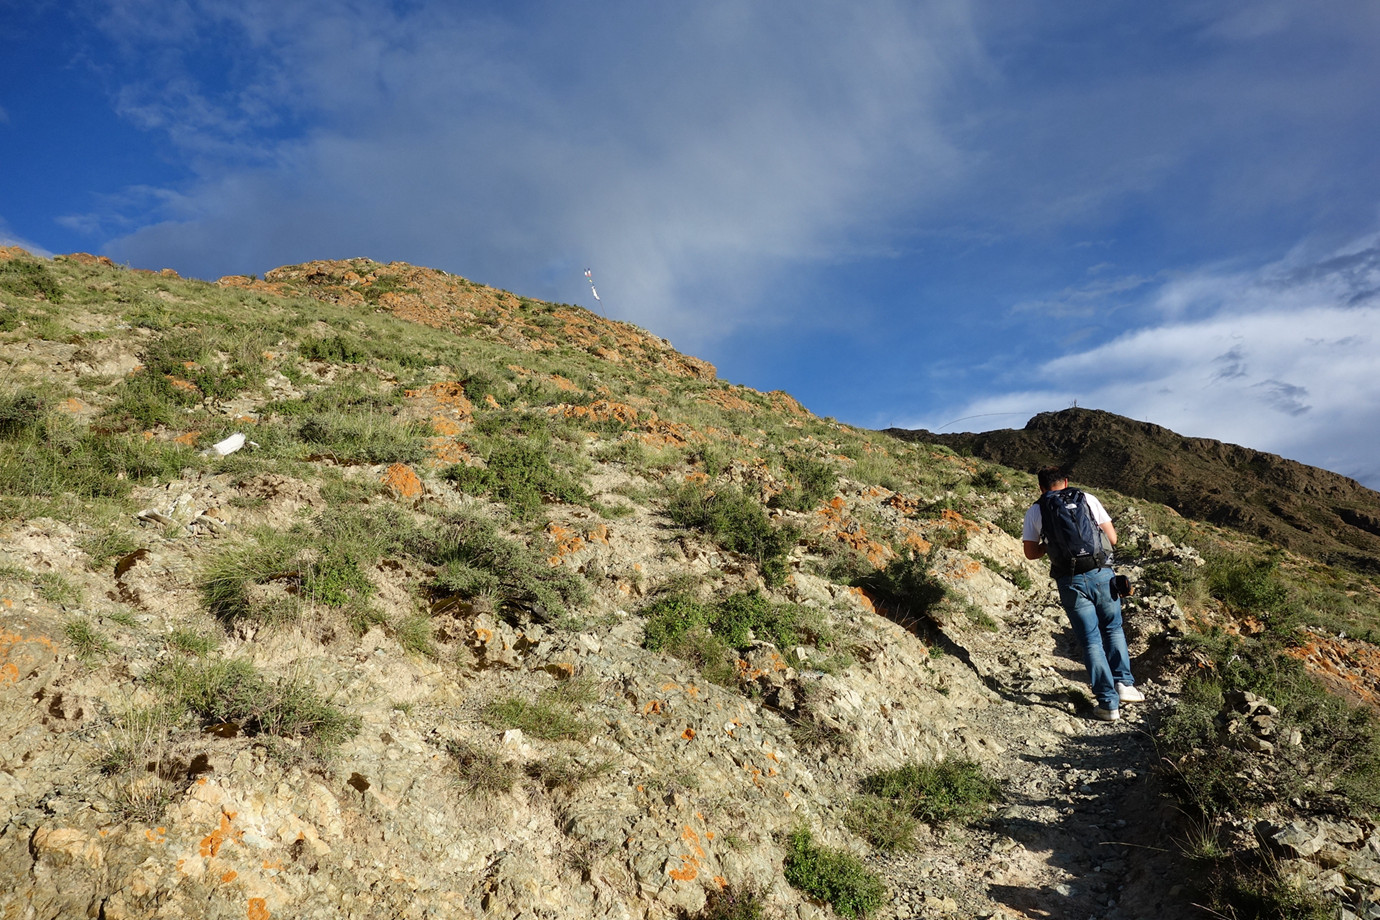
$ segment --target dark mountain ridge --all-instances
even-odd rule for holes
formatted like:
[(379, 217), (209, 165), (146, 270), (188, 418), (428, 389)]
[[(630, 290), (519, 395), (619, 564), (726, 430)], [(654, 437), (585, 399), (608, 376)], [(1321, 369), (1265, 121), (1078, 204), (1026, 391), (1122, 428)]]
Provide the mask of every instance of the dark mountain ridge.
[(886, 432), (906, 440), (932, 442), (1017, 469), (1032, 470), (1054, 462), (1065, 467), (1076, 482), (1171, 506), (1184, 517), (1229, 527), (1318, 559), (1367, 571), (1380, 571), (1380, 494), (1345, 476), (1258, 450), (1209, 439), (1183, 436), (1161, 426), (1097, 410), (1074, 408), (1035, 415), (1024, 428), (950, 434), (892, 428)]

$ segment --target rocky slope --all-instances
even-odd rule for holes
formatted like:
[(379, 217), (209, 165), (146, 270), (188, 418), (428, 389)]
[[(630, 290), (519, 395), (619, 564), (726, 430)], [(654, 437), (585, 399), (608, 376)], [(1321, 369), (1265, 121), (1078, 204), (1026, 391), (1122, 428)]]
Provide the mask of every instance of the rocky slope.
[(893, 429), (889, 432), (905, 439), (937, 444), (1018, 469), (1033, 470), (1053, 462), (1066, 466), (1080, 482), (1167, 505), (1186, 517), (1236, 529), (1314, 557), (1371, 571), (1380, 571), (1380, 494), (1344, 476), (1256, 450), (1208, 439), (1183, 437), (1163, 427), (1098, 410), (1076, 408), (1036, 415), (1021, 429), (949, 434)]
[[(208, 285), (75, 255), (48, 262), (12, 250), (0, 256), (0, 508), (0, 875), (0, 915), (7, 917), (731, 917), (733, 903), (759, 905), (772, 917), (823, 918), (832, 908), (787, 879), (793, 832), (862, 860), (885, 885), (875, 917), (1195, 917), (1200, 893), (1178, 844), (1194, 830), (1166, 794), (1153, 732), (1175, 706), (1181, 678), (1203, 665), (1189, 638), (1210, 609), (1186, 611), (1146, 567), (1196, 568), (1198, 552), (1159, 533), (1122, 497), (1104, 495), (1129, 546), (1125, 570), (1147, 587), (1128, 603), (1128, 628), (1146, 701), (1117, 723), (1094, 723), (1071, 636), (1044, 572), (1025, 560), (1010, 525), (1028, 500), (1028, 482), (1007, 470), (812, 417), (787, 395), (733, 386), (654, 335), (571, 306), (538, 303), (436, 271), (360, 260), (314, 263)], [(962, 760), (1001, 782), (1002, 794), (973, 821), (922, 824), (909, 851), (876, 849), (858, 819), (859, 780), (891, 767)], [(1375, 827), (1273, 811), (1280, 862), (1329, 899), (1358, 908), (1374, 896)], [(726, 619), (674, 633), (705, 610), (752, 613), (740, 635)], [(1315, 654), (1335, 670), (1352, 666), (1322, 635)]]

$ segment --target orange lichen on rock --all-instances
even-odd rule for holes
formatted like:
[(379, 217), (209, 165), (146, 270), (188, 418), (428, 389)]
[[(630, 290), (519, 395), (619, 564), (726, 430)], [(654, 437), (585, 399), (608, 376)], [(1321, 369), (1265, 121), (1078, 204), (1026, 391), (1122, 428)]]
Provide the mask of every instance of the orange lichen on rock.
[(604, 399), (585, 405), (562, 405), (551, 407), (550, 413), (562, 415), (566, 418), (596, 421), (606, 421), (615, 420), (631, 426), (637, 423), (639, 413), (637, 409), (625, 404)]
[(86, 404), (81, 400), (75, 397), (69, 397), (57, 405), (58, 410), (74, 414), (78, 414), (86, 408)]
[(432, 429), (437, 435), (453, 437), (461, 432), (462, 426), (455, 420), (439, 416), (433, 416), (431, 420)]
[(250, 898), (248, 901), (247, 916), (247, 920), (269, 920), (271, 914), (267, 907), (266, 899), (262, 898)]
[(188, 392), (200, 394), (201, 390), (195, 384), (187, 380), (170, 375), (165, 375), (165, 377), (174, 388)]
[(446, 410), (464, 422), (472, 421), (473, 405), (465, 394), (463, 384), (451, 381), (435, 383), (425, 387), (406, 391), (406, 397)]
[(173, 438), (173, 442), (180, 445), (190, 447), (196, 444), (201, 435), (200, 431), (190, 431)]
[(895, 555), (889, 547), (869, 538), (865, 529), (855, 520), (847, 520), (846, 515), (846, 503), (842, 497), (836, 496), (816, 511), (823, 519), (819, 533), (831, 535), (838, 541), (864, 554), (874, 566), (880, 567)]
[(811, 413), (807, 410), (792, 396), (784, 391), (774, 389), (766, 394), (770, 400), (773, 408), (776, 412), (781, 412), (800, 417), (809, 417)]
[(1374, 706), (1380, 699), (1380, 649), (1364, 641), (1309, 633), (1303, 644), (1285, 649), (1286, 653), (1303, 662), (1309, 671), (1342, 696)]
[(932, 545), (920, 532), (909, 530), (904, 530), (902, 540), (903, 545), (921, 555), (928, 553), (932, 549)]
[[(0, 686), (16, 683), (37, 670), (37, 658), (42, 657), (55, 657), (57, 653), (57, 645), (52, 640), (44, 636), (27, 637), (15, 632), (5, 630), (0, 632)], [(10, 608), (14, 605), (7, 597), (3, 606)]]
[(894, 493), (884, 500), (883, 504), (896, 510), (905, 516), (913, 515), (919, 512), (922, 504), (919, 498), (906, 496), (900, 493)]
[(545, 530), (548, 537), (555, 544), (556, 552), (546, 560), (552, 566), (561, 565), (566, 557), (583, 549), (586, 544), (584, 537), (572, 529), (559, 524), (553, 521), (548, 524)]
[(232, 822), (235, 816), (235, 812), (222, 811), (219, 827), (202, 839), (199, 846), (200, 855), (204, 857), (212, 857), (217, 856), (226, 842), (243, 843), (243, 830), (234, 830)]
[(407, 464), (393, 463), (385, 472), (382, 478), (383, 484), (389, 487), (400, 497), (407, 499), (414, 499), (420, 497), (424, 490), (422, 482), (415, 472)]
[(707, 391), (702, 400), (730, 411), (751, 412), (757, 411), (754, 406), (728, 389), (715, 389)]

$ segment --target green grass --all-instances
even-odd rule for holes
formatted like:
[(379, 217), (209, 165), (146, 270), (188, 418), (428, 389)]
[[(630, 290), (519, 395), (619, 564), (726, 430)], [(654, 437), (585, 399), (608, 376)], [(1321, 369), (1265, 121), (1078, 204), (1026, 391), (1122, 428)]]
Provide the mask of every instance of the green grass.
[(105, 498), (119, 499), (128, 495), (133, 485), (167, 481), (180, 476), (184, 469), (200, 465), (194, 452), (180, 446), (139, 436), (96, 432), (47, 413), (41, 421), (23, 427), (14, 437), (0, 440), (0, 494), (32, 497), (52, 502), (63, 495), (86, 501)]
[(89, 664), (104, 658), (113, 651), (114, 645), (107, 639), (86, 619), (77, 619), (69, 622), (64, 629), (66, 637), (72, 645), (77, 657), (85, 663)]
[(701, 484), (691, 482), (672, 489), (668, 504), (668, 515), (679, 525), (700, 530), (708, 534), (724, 549), (748, 556), (757, 566), (766, 583), (774, 586), (784, 583), (788, 568), (789, 553), (801, 536), (798, 530), (788, 525), (774, 526), (761, 503), (734, 486), (723, 486), (712, 490)]
[(785, 490), (771, 498), (771, 506), (796, 511), (811, 511), (833, 495), (837, 485), (837, 475), (832, 465), (826, 462), (802, 455), (793, 454), (786, 457), (783, 465), (786, 473), (787, 483)]
[(223, 660), (204, 662), (180, 657), (161, 664), (149, 677), (150, 682), (167, 696), (168, 703), (177, 709), (191, 714), (203, 724), (234, 723), (248, 736), (265, 735), (308, 740), (328, 750), (357, 734), (361, 725), (360, 717), (350, 715), (321, 698), (309, 682), (286, 678), (271, 678), (244, 660)]
[(561, 566), (551, 566), (541, 554), (523, 542), (502, 536), (494, 523), (478, 517), (458, 514), (443, 516), (423, 553), (424, 561), (438, 570), (430, 589), (437, 600), (452, 598), (469, 599), (482, 595), (494, 597), (503, 613), (515, 617), (532, 616), (542, 620), (560, 623), (569, 621), (589, 599), (589, 588), (582, 578)]
[(0, 290), (20, 297), (33, 298), (41, 297), (52, 303), (61, 303), (64, 298), (63, 291), (60, 281), (45, 262), (24, 258), (17, 258), (0, 261)]
[(536, 700), (528, 700), (518, 697), (509, 697), (492, 703), (484, 709), (482, 716), (486, 724), (499, 730), (520, 729), (525, 735), (542, 740), (584, 740), (593, 732), (593, 726), (578, 717), (569, 703), (561, 699), (558, 693), (542, 693)]
[(551, 441), (540, 436), (514, 440), (495, 440), (484, 454), (485, 467), (474, 467), (458, 464), (447, 469), (445, 477), (463, 491), (478, 495), (487, 494), (506, 505), (514, 516), (521, 520), (530, 520), (539, 516), (544, 502), (548, 500), (574, 504), (589, 504), (591, 500), (583, 485), (568, 473), (559, 470), (553, 465), (554, 453)]
[(486, 749), (467, 741), (453, 740), (445, 742), (445, 749), (455, 762), (459, 782), (469, 793), (488, 794), (500, 794), (509, 792), (521, 773), (518, 765), (505, 759), (497, 752)]
[(815, 845), (810, 830), (801, 827), (790, 834), (784, 865), (784, 874), (788, 883), (813, 897), (830, 904), (837, 913), (846, 918), (863, 918), (885, 904), (886, 890), (884, 882), (851, 854)]
[(1001, 783), (987, 775), (979, 763), (963, 758), (948, 758), (932, 763), (907, 763), (897, 768), (868, 775), (860, 782), (860, 791), (865, 795), (890, 803), (893, 808), (926, 823), (970, 822), (983, 816), (989, 804), (1001, 800)]
[(738, 592), (718, 600), (700, 601), (687, 589), (664, 592), (643, 610), (645, 643), (648, 649), (667, 652), (696, 666), (710, 682), (725, 686), (735, 686), (738, 677), (737, 652), (751, 647), (753, 639), (769, 641), (784, 651), (804, 643), (826, 647), (833, 638), (819, 610), (794, 604), (772, 602), (759, 592)]
[[(424, 544), (424, 537), (406, 512), (392, 504), (368, 507), (338, 506), (318, 514), (309, 525), (299, 524), (286, 532), (267, 528), (256, 531), (249, 540), (224, 547), (209, 564), (201, 580), (201, 595), (208, 612), (225, 623), (248, 619), (264, 622), (292, 620), (308, 605), (347, 609), (359, 632), (384, 619), (371, 605), (376, 589), (370, 574), (383, 558), (406, 553)], [(279, 591), (258, 591), (255, 587), (278, 585)]]

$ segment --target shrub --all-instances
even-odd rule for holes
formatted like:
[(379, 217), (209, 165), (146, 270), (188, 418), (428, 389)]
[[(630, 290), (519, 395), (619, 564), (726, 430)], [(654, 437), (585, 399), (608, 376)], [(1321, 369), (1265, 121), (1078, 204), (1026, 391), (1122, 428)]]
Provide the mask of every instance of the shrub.
[(784, 491), (772, 497), (770, 505), (795, 511), (810, 511), (834, 493), (837, 481), (834, 469), (827, 463), (800, 454), (786, 457), (784, 467), (791, 480)]
[(893, 807), (927, 823), (942, 823), (948, 821), (970, 821), (983, 814), (986, 805), (1001, 798), (1001, 786), (998, 781), (987, 776), (979, 764), (963, 758), (947, 758), (941, 761), (926, 764), (908, 763), (898, 768), (869, 775), (860, 784), (862, 793), (893, 803)]
[(802, 828), (790, 833), (784, 865), (786, 880), (793, 886), (820, 900), (829, 903), (838, 914), (850, 918), (862, 918), (882, 905), (886, 896), (885, 884), (878, 876), (870, 871), (856, 858), (844, 852), (815, 846), (810, 830)]
[(52, 303), (60, 303), (63, 299), (62, 288), (57, 278), (43, 262), (21, 258), (0, 261), (0, 289), (21, 297), (42, 297)]
[(475, 494), (489, 492), (495, 500), (505, 503), (516, 518), (529, 520), (538, 514), (545, 499), (584, 504), (590, 501), (588, 493), (574, 478), (555, 469), (552, 463), (550, 441), (530, 440), (500, 441), (492, 445), (485, 458), (486, 466), (482, 468), (457, 464), (447, 470), (445, 476), (464, 491)]
[(908, 617), (924, 616), (947, 596), (945, 585), (930, 571), (930, 556), (907, 550), (889, 561), (885, 568), (874, 572), (856, 582), (874, 594), (891, 613)]
[(11, 441), (37, 431), (42, 425), (47, 413), (46, 405), (35, 393), (25, 391), (0, 396), (0, 441)]
[(687, 483), (671, 492), (668, 514), (677, 524), (701, 530), (712, 536), (724, 549), (746, 555), (756, 563), (765, 581), (770, 585), (783, 584), (787, 573), (788, 554), (799, 538), (799, 531), (790, 526), (774, 527), (761, 504), (732, 486), (711, 491), (696, 483)]
[(890, 800), (870, 795), (856, 796), (850, 803), (845, 822), (847, 827), (877, 848), (889, 852), (908, 850), (914, 846), (914, 834), (918, 824), (917, 820), (905, 810), (896, 807), (896, 803)]
[(722, 888), (709, 893), (704, 907), (698, 913), (691, 915), (682, 908), (678, 913), (678, 920), (764, 920), (765, 910), (762, 893), (752, 888), (737, 889), (731, 888)]
[[(1273, 641), (1227, 639), (1203, 644), (1213, 663), (1210, 670), (1191, 676), (1184, 684), (1180, 704), (1161, 727), (1160, 738), (1177, 767), (1173, 775), (1185, 800), (1207, 814), (1223, 813), (1251, 802), (1297, 798), (1358, 815), (1380, 810), (1380, 723), (1369, 709), (1351, 706), (1326, 691), (1297, 659), (1281, 653)], [(1275, 735), (1283, 738), (1298, 729), (1301, 745), (1278, 744), (1274, 756), (1281, 768), (1269, 787), (1239, 780), (1249, 765), (1251, 755), (1220, 742), (1215, 721), (1229, 692), (1251, 691), (1279, 709)]]
[(511, 615), (524, 613), (543, 621), (560, 621), (568, 619), (576, 608), (588, 602), (589, 590), (582, 578), (562, 567), (554, 567), (527, 544), (501, 536), (493, 523), (476, 517), (454, 516), (443, 522), (424, 548), (425, 561), (439, 568), (431, 587), (438, 599), (451, 598), (469, 599), (478, 595), (492, 595), (498, 599), (501, 610)]
[(1289, 586), (1278, 575), (1278, 557), (1254, 558), (1243, 555), (1222, 554), (1209, 556), (1205, 569), (1209, 591), (1213, 596), (1239, 612), (1256, 614), (1265, 617), (1286, 616), (1294, 612)]
[(818, 611), (795, 604), (775, 604), (757, 591), (736, 593), (717, 601), (701, 602), (687, 591), (672, 591), (658, 598), (642, 611), (645, 618), (644, 632), (646, 647), (656, 651), (666, 651), (699, 667), (708, 681), (730, 687), (737, 678), (735, 650), (749, 649), (754, 638), (770, 641), (779, 648), (787, 648), (808, 640), (816, 644), (827, 644), (830, 638)]
[(270, 679), (245, 660), (226, 660), (201, 663), (177, 657), (161, 666), (150, 675), (152, 683), (167, 694), (171, 703), (181, 710), (191, 713), (204, 724), (234, 723), (247, 735), (262, 734), (311, 740), (328, 748), (358, 734), (362, 722), (321, 699), (310, 684), (290, 679)]

